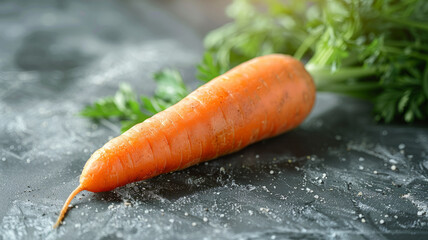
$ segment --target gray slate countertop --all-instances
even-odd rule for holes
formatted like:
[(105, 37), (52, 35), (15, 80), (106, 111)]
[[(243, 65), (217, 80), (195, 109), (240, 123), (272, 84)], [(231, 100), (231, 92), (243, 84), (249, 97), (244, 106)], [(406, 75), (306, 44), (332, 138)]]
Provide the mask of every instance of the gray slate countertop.
[(202, 54), (202, 40), (195, 30), (174, 17), (166, 10), (151, 2), (132, 0), (86, 1), (82, 0), (66, 1), (42, 0), (36, 1), (12, 0), (0, 2), (0, 160), (0, 239), (301, 239), (428, 239), (428, 129), (422, 125), (377, 124), (372, 119), (370, 103), (330, 94), (318, 94), (315, 108), (308, 119), (298, 128), (280, 136), (252, 145), (239, 152), (177, 172), (163, 175), (104, 193), (83, 192), (75, 198), (62, 226), (54, 231), (52, 226), (65, 199), (78, 184), (78, 177), (88, 157), (110, 138), (119, 134), (119, 124), (104, 120), (97, 124), (76, 115), (84, 106), (99, 98), (114, 94), (120, 82), (128, 82), (138, 93), (152, 94), (155, 86), (151, 74), (165, 66), (179, 69), (190, 86), (197, 87), (194, 67)]

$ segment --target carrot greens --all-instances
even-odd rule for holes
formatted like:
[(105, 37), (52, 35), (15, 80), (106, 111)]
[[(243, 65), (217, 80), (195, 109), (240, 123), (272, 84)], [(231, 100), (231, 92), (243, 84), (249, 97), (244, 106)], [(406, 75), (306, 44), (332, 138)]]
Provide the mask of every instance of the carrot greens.
[[(209, 33), (205, 40), (205, 47), (212, 55), (213, 62), (217, 61), (219, 66), (227, 69), (245, 60), (264, 54), (274, 52), (290, 54), (306, 63), (306, 68), (314, 78), (318, 91), (336, 92), (370, 100), (374, 103), (375, 119), (390, 122), (395, 119), (402, 119), (407, 122), (412, 122), (417, 119), (428, 119), (428, 71), (426, 67), (428, 63), (428, 2), (423, 0), (404, 0), (400, 1), (386, 0), (292, 0), (288, 1), (272, 0), (266, 1), (244, 0), (235, 0), (227, 12), (234, 21)], [(214, 75), (219, 72), (212, 71), (209, 75)]]
[(134, 125), (143, 121), (156, 113), (164, 110), (177, 102), (183, 98), (189, 93), (185, 85), (179, 72), (171, 69), (164, 69), (154, 74), (154, 78), (157, 84), (157, 86), (153, 97), (150, 97), (142, 95), (139, 100), (135, 93), (129, 85), (124, 83), (120, 85), (119, 89), (113, 97), (108, 97), (100, 99), (83, 109), (80, 113), (81, 116), (88, 117), (93, 119), (110, 118), (115, 118), (121, 120), (121, 131), (124, 132)]
[[(285, 1), (277, 0), (234, 0), (227, 10), (231, 22), (209, 33), (204, 40), (205, 52), (201, 61), (197, 66), (197, 78), (203, 82), (207, 82), (239, 64), (257, 56), (273, 53), (282, 53), (291, 55), (305, 63), (307, 69), (314, 78), (318, 91), (334, 92), (369, 100), (373, 103), (375, 120), (389, 122), (396, 120), (409, 122), (428, 119), (428, 1), (422, 0), (292, 0)], [(139, 115), (134, 107), (136, 98), (125, 98), (125, 104), (117, 104), (115, 97), (100, 100), (83, 111), (82, 115), (89, 117), (119, 117), (132, 121), (122, 129), (127, 128), (149, 115), (160, 111), (180, 100), (188, 93), (177, 72), (170, 70), (154, 77), (158, 84), (154, 98), (143, 97), (139, 107), (145, 114)], [(127, 93), (126, 96), (136, 95)]]

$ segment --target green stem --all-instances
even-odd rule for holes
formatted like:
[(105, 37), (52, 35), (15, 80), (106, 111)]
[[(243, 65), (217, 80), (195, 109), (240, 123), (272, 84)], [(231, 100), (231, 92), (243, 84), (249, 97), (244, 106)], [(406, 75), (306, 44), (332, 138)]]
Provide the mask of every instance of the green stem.
[(390, 21), (394, 23), (403, 25), (411, 27), (423, 29), (428, 31), (428, 23), (424, 22), (417, 22), (405, 19), (406, 18), (394, 18), (386, 16), (382, 16), (382, 18), (388, 21)]
[(317, 91), (330, 92), (340, 92), (344, 93), (357, 92), (364, 92), (376, 90), (380, 89), (382, 87), (380, 83), (376, 82), (356, 82), (352, 83), (341, 83), (333, 85), (321, 85), (317, 87)]
[(355, 82), (353, 83), (343, 83), (317, 86), (317, 91), (320, 92), (332, 92), (346, 95), (362, 99), (364, 99), (372, 101), (377, 95), (377, 94), (382, 88), (381, 84), (378, 82)]
[(307, 63), (306, 68), (313, 77), (316, 85), (319, 87), (334, 84), (332, 83), (344, 82), (350, 79), (365, 77), (374, 75), (381, 72), (381, 68), (375, 67), (351, 67), (341, 68), (337, 71), (333, 71), (329, 68), (323, 67), (321, 68), (308, 64)]
[(318, 65), (322, 65), (322, 66), (327, 64), (328, 62), (328, 61), (333, 53), (333, 48), (328, 48), (326, 49), (325, 49), (320, 52), (316, 52), (314, 56), (310, 59), (309, 63), (311, 64), (315, 63)]
[[(390, 15), (395, 14), (403, 9), (408, 9), (408, 5), (412, 6), (413, 5), (419, 0), (411, 0), (409, 1), (404, 1), (398, 2), (393, 5), (389, 6), (389, 8), (385, 11)], [(410, 9), (414, 9), (413, 7)]]
[(295, 58), (300, 60), (307, 51), (314, 43), (320, 36), (321, 31), (318, 31), (312, 35), (311, 36), (306, 38), (296, 51), (294, 55)]
[(403, 54), (403, 50), (399, 48), (391, 47), (383, 47), (382, 50), (383, 51), (387, 53), (394, 53), (402, 55), (410, 56), (416, 58), (426, 61), (428, 61), (428, 55), (418, 53), (414, 52), (406, 53), (404, 52)]
[(411, 42), (407, 41), (392, 41), (388, 40), (385, 44), (386, 46), (403, 47), (408, 47), (417, 49), (422, 50), (428, 51), (428, 47), (423, 45), (422, 46), (420, 42), (419, 44), (412, 41)]

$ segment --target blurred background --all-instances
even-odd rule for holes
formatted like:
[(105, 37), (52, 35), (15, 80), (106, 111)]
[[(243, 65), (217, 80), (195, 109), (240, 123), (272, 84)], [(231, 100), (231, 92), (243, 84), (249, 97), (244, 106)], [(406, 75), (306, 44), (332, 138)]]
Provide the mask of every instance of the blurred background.
[(172, 0), (149, 0), (159, 6), (167, 10), (173, 14), (178, 18), (190, 26), (194, 29), (197, 30), (201, 37), (203, 37), (210, 31), (221, 26), (226, 23), (232, 20), (226, 16), (225, 10), (228, 5), (233, 1), (231, 0), (218, 0), (214, 1), (210, 0), (178, 0), (180, 1)]

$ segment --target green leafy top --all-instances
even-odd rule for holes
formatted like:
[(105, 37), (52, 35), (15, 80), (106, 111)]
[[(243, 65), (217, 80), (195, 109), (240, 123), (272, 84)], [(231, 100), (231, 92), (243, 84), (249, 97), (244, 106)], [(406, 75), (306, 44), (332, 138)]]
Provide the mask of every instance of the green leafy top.
[(268, 53), (283, 53), (291, 55), (306, 62), (306, 68), (314, 78), (318, 91), (337, 92), (373, 101), (376, 119), (389, 122), (400, 117), (407, 122), (428, 118), (428, 79), (427, 75), (428, 47), (423, 44), (428, 42), (428, 1), (420, 0), (291, 0), (285, 2), (278, 0), (259, 1), (253, 0), (235, 0), (228, 10), (228, 14), (234, 21), (209, 33), (205, 40), (206, 50), (211, 53), (210, 60), (218, 66), (210, 66), (211, 72), (204, 72), (209, 77), (220, 73), (217, 69), (228, 69), (248, 59)]
[(122, 125), (121, 130), (123, 133), (134, 125), (143, 121), (158, 112), (162, 111), (171, 106), (183, 98), (189, 93), (185, 85), (179, 72), (171, 69), (165, 69), (154, 74), (154, 78), (157, 83), (157, 87), (153, 97), (140, 96), (140, 102), (136, 95), (128, 84), (121, 84), (119, 90), (114, 97), (108, 97), (97, 100), (94, 104), (88, 106), (81, 111), (80, 115), (94, 119), (109, 118), (115, 118), (120, 120)]
[[(375, 119), (387, 122), (397, 119), (402, 119), (407, 122), (412, 122), (417, 119), (428, 119), (428, 31), (428, 0), (321, 0), (234, 0), (226, 12), (234, 21), (209, 33), (205, 39), (205, 52), (201, 62), (197, 67), (197, 78), (203, 82), (207, 82), (239, 64), (254, 57), (271, 53), (282, 53), (291, 55), (306, 62), (306, 68), (314, 78), (318, 91), (335, 92), (370, 100), (374, 103)], [(102, 118), (115, 117), (123, 120), (123, 130), (155, 113), (163, 110), (186, 96), (188, 92), (178, 72), (168, 69), (157, 73), (154, 77), (158, 85), (153, 98), (142, 96), (140, 105), (129, 86), (123, 85), (115, 96), (102, 99), (82, 111), (82, 115), (93, 118)]]

